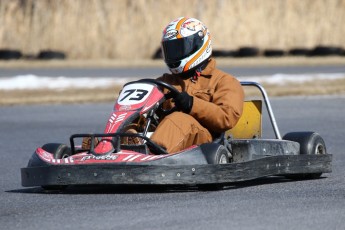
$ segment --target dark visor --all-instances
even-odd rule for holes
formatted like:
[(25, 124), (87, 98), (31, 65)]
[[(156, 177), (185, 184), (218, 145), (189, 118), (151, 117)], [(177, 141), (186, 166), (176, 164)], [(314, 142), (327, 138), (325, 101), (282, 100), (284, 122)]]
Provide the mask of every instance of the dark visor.
[(197, 51), (202, 46), (203, 42), (203, 38), (198, 35), (200, 33), (198, 33), (193, 34), (193, 35), (179, 39), (170, 40), (162, 41), (162, 46), (163, 54), (165, 58), (165, 62), (168, 64), (170, 63), (174, 63), (180, 61), (185, 58)]

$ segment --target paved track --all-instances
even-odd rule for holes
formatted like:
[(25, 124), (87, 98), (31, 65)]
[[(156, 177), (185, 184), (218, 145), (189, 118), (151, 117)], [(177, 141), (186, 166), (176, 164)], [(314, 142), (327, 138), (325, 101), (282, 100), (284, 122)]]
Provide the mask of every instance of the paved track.
[(68, 135), (79, 132), (102, 132), (113, 104), (56, 105), (0, 107), (0, 183), (1, 187), (0, 204), (0, 229), (162, 229), (302, 229), (345, 229), (345, 184), (344, 133), (345, 127), (343, 115), (345, 111), (345, 97), (299, 97), (297, 98), (279, 98), (271, 100), (281, 132), (313, 130), (319, 132), (325, 139), (329, 153), (334, 154), (333, 173), (324, 175), (323, 179), (306, 181), (291, 181), (280, 178), (266, 178), (250, 182), (235, 184), (221, 191), (210, 192), (142, 189), (137, 188), (125, 189), (114, 188), (70, 189), (64, 193), (56, 194), (45, 193), (39, 188), (22, 188), (20, 182), (20, 168), (26, 165), (31, 154), (36, 147), (47, 142), (68, 142)]
[[(325, 139), (329, 152), (334, 154), (333, 173), (324, 175), (321, 180), (301, 181), (291, 181), (280, 178), (266, 178), (250, 182), (234, 184), (221, 191), (211, 192), (142, 189), (99, 188), (69, 189), (64, 193), (56, 194), (46, 193), (39, 188), (23, 188), (20, 184), (20, 168), (26, 165), (30, 156), (36, 147), (48, 142), (68, 142), (69, 135), (80, 132), (102, 132), (107, 118), (112, 108), (112, 104), (56, 105), (0, 107), (0, 184), (1, 188), (0, 203), (0, 229), (35, 229), (39, 228), (54, 229), (261, 229), (345, 229), (345, 178), (343, 141), (345, 97), (300, 97), (298, 98), (273, 98), (272, 103), (281, 132), (312, 130), (320, 133)], [(85, 76), (149, 77), (159, 75), (165, 69), (149, 68), (138, 70), (112, 68), (88, 70), (76, 69), (24, 70), (0, 70), (0, 77), (13, 76), (30, 73), (42, 76), (68, 76), (72, 77)], [(241, 68), (223, 69), (237, 76), (264, 75), (279, 73), (321, 73), (345, 72), (344, 66), (339, 67), (255, 68)], [(266, 120), (264, 124), (266, 130), (268, 125)], [(274, 132), (268, 132), (269, 137)]]

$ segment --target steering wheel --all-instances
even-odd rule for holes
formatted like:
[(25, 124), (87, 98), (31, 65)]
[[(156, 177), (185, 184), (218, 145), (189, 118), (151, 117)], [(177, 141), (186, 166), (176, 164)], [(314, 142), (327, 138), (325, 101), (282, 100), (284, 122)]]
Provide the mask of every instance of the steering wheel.
[[(165, 94), (164, 95), (165, 100), (172, 99), (176, 98), (180, 93), (175, 87), (165, 82), (154, 79), (142, 79), (137, 81), (137, 82), (146, 83), (152, 83), (157, 85), (163, 88), (165, 88), (169, 90), (169, 92)], [(173, 108), (169, 109), (166, 110), (166, 109), (161, 108), (162, 111), (164, 116), (171, 114), (173, 112), (178, 111), (178, 109), (175, 105)]]

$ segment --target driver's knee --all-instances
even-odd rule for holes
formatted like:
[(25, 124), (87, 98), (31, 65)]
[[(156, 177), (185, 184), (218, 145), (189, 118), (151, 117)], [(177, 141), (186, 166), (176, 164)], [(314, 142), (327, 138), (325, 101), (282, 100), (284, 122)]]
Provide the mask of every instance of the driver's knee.
[(157, 128), (156, 132), (152, 135), (151, 139), (160, 145), (165, 147), (170, 153), (173, 152), (180, 151), (194, 144), (199, 144), (208, 142), (212, 141), (212, 137), (208, 130), (199, 123), (196, 119), (189, 115), (181, 112), (175, 112), (165, 117)]
[(189, 123), (187, 124), (191, 123), (198, 122), (195, 118), (188, 114), (181, 112), (175, 112), (166, 116), (164, 119), (169, 120), (178, 124), (185, 123), (183, 124)]

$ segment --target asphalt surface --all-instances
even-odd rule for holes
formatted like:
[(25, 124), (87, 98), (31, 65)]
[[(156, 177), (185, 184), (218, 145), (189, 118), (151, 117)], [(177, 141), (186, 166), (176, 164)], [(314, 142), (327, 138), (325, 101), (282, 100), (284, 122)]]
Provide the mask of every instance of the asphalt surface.
[[(325, 174), (321, 179), (305, 181), (293, 181), (275, 177), (265, 178), (243, 183), (235, 183), (220, 191), (204, 192), (191, 189), (134, 188), (104, 187), (69, 188), (64, 193), (48, 193), (39, 188), (25, 188), (21, 186), (20, 175), (20, 168), (25, 167), (32, 153), (37, 147), (49, 142), (67, 143), (70, 135), (76, 133), (102, 132), (112, 108), (112, 103), (93, 104), (14, 106), (0, 108), (0, 221), (1, 229), (161, 229), (301, 229), (345, 229), (345, 178), (343, 140), (345, 127), (343, 115), (345, 111), (345, 96), (333, 96), (331, 97), (298, 97), (272, 98), (272, 104), (280, 130), (282, 134), (292, 131), (317, 131), (325, 140), (328, 152), (333, 154), (333, 173)], [(130, 69), (113, 68), (87, 69), (1, 69), (0, 77), (8, 77), (23, 74), (35, 74), (39, 76), (60, 76), (79, 77), (83, 76), (122, 77), (148, 77), (157, 76), (167, 70), (156, 68)], [(277, 73), (334, 73), (345, 72), (345, 66), (313, 67), (260, 67), (223, 69), (237, 76), (266, 75)], [(264, 120), (265, 137), (274, 137), (268, 121)]]
[[(69, 136), (74, 133), (102, 132), (109, 114), (112, 109), (112, 104), (48, 105), (1, 107), (0, 118), (0, 183), (1, 187), (0, 204), (0, 229), (169, 229), (319, 229), (345, 229), (345, 200), (344, 135), (345, 126), (343, 116), (345, 109), (344, 97), (331, 96), (333, 97), (318, 97), (274, 98), (272, 104), (281, 133), (293, 131), (317, 131), (325, 140), (329, 153), (333, 154), (333, 172), (317, 180), (293, 181), (282, 178), (265, 178), (243, 183), (233, 184), (220, 191), (203, 192), (189, 189), (125, 188), (98, 187), (94, 188), (71, 188), (62, 193), (48, 193), (39, 188), (25, 188), (21, 186), (20, 175), (20, 168), (25, 167), (35, 148), (49, 142), (57, 142), (68, 143)], [(264, 121), (264, 130), (269, 131), (268, 122)], [(274, 132), (267, 132), (269, 136)]]

